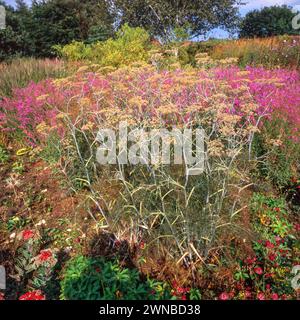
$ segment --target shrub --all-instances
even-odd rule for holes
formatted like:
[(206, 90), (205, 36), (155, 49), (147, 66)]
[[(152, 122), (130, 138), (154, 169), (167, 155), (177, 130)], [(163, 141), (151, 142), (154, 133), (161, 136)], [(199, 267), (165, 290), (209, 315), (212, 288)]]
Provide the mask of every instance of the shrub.
[(53, 47), (58, 53), (61, 56), (66, 59), (70, 61), (75, 61), (86, 60), (91, 59), (93, 50), (91, 45), (87, 45), (83, 42), (77, 41), (73, 41), (69, 44), (64, 46), (57, 45)]
[(78, 256), (69, 261), (66, 266), (63, 275), (63, 279), (61, 282), (61, 298), (65, 300), (148, 300), (171, 299), (170, 291), (168, 291), (165, 284), (148, 279), (143, 281), (136, 269), (130, 269), (121, 267), (117, 261), (108, 261), (103, 258), (91, 258), (82, 256)]
[[(165, 247), (170, 254), (179, 258), (187, 251), (196, 260), (198, 255), (205, 257), (218, 236), (218, 223), (230, 223), (239, 210), (236, 206), (239, 195), (234, 190), (242, 189), (240, 173), (247, 177), (247, 149), (260, 121), (273, 111), (270, 96), (274, 100), (284, 89), (273, 83), (274, 79), (279, 82), (286, 81), (286, 72), (250, 68), (243, 72), (237, 68), (219, 69), (211, 69), (207, 71), (184, 71), (158, 72), (152, 67), (119, 69), (104, 77), (98, 74), (87, 74), (84, 78), (85, 98), (76, 98), (79, 112), (75, 118), (66, 118), (70, 131), (66, 134), (74, 150), (81, 151), (76, 155), (80, 159), (89, 186), (93, 191), (94, 201), (101, 207), (101, 191), (97, 186), (101, 185), (101, 171), (91, 181), (92, 171), (87, 170), (91, 163), (93, 152), (84, 153), (91, 146), (95, 146), (96, 128), (106, 127), (115, 128), (121, 120), (128, 120), (132, 126), (146, 129), (175, 126), (183, 128), (199, 126), (204, 129), (208, 137), (205, 141), (209, 155), (205, 168), (205, 174), (195, 177), (185, 178), (186, 167), (169, 168), (162, 165), (145, 167), (141, 165), (132, 167), (121, 168), (110, 166), (110, 176), (115, 176), (115, 171), (120, 179), (122, 197), (117, 200), (109, 215), (105, 215), (106, 206), (100, 210), (104, 215), (107, 223), (117, 235), (125, 225), (130, 238), (145, 237), (144, 241), (151, 242), (160, 248)], [(78, 78), (82, 79), (82, 74), (76, 76), (72, 83), (78, 83)], [(60, 89), (65, 91), (71, 84), (63, 84)], [(128, 227), (129, 221), (135, 221), (132, 227)], [(144, 233), (140, 230), (141, 226), (148, 232)], [(293, 73), (288, 72), (290, 79), (293, 75), (297, 79)], [(77, 95), (73, 92), (70, 97)], [(231, 195), (236, 194), (236, 198)]]
[(73, 42), (70, 44), (63, 47), (57, 46), (55, 47), (61, 56), (71, 61), (88, 60), (97, 64), (102, 67), (110, 66), (115, 67), (119, 67), (123, 65), (128, 65), (135, 62), (147, 61), (149, 57), (147, 49), (149, 45), (149, 35), (143, 28), (131, 28), (126, 24), (118, 31), (115, 39), (111, 38), (103, 42), (97, 42), (91, 45), (80, 42)]
[(290, 126), (290, 122), (281, 120), (283, 118), (274, 115), (273, 119), (266, 121), (261, 130), (260, 134), (256, 134), (253, 145), (255, 154), (259, 159), (258, 172), (260, 177), (263, 177), (271, 182), (276, 186), (283, 190), (285, 188), (289, 185), (292, 177), (297, 175), (300, 155), (299, 134)]

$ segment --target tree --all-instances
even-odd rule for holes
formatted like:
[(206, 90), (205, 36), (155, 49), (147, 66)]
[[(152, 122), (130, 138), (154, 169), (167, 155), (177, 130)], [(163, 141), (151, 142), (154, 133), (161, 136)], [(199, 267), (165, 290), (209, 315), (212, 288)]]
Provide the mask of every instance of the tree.
[(290, 35), (297, 34), (297, 30), (292, 29), (292, 20), (295, 15), (290, 8), (285, 5), (281, 6), (264, 7), (262, 10), (255, 10), (248, 13), (243, 20), (241, 24), (240, 37), (244, 37), (248, 38), (255, 37), (266, 37), (286, 34)]
[[(28, 47), (26, 42), (27, 36), (28, 36), (23, 24), (22, 15), (18, 10), (21, 9), (20, 5), (23, 5), (22, 1), (17, 1), (17, 10), (10, 6), (8, 6), (2, 1), (0, 1), (0, 5), (4, 6), (6, 10), (6, 27), (4, 30), (0, 30), (0, 61), (15, 57), (16, 56), (20, 56), (24, 55), (28, 53)], [(22, 7), (22, 10), (26, 10), (26, 8)]]
[(176, 37), (173, 31), (179, 28), (186, 30), (190, 38), (194, 38), (204, 34), (212, 29), (216, 27), (233, 28), (237, 27), (238, 17), (238, 4), (240, 4), (240, 0), (109, 0), (110, 6), (117, 16), (119, 25), (126, 23), (133, 27), (142, 27), (149, 31), (151, 35), (158, 36), (164, 40), (169, 41)]
[(113, 18), (110, 14), (105, 0), (88, 0), (84, 1), (78, 0), (33, 0), (31, 10), (31, 18), (26, 28), (28, 30), (35, 49), (35, 56), (50, 56), (54, 53), (52, 47), (57, 44), (67, 44), (75, 40), (80, 41), (84, 41), (88, 39), (99, 38), (99, 34), (95, 34), (95, 30), (105, 30), (105, 35), (110, 36), (113, 29)]

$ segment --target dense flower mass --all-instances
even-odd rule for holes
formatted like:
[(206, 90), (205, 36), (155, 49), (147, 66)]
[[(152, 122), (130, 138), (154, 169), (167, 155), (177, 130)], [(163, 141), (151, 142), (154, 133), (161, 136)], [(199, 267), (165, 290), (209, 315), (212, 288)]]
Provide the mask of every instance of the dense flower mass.
[(279, 112), (294, 125), (294, 140), (296, 138), (300, 123), (300, 78), (298, 72), (285, 70), (267, 70), (263, 68), (249, 67), (242, 71), (236, 67), (188, 71), (180, 70), (159, 72), (147, 65), (135, 68), (125, 68), (112, 72), (107, 75), (79, 70), (74, 76), (54, 81), (49, 80), (38, 84), (32, 83), (24, 89), (16, 89), (13, 98), (6, 98), (0, 102), (0, 124), (3, 130), (21, 130), (33, 143), (42, 137), (37, 133), (41, 127), (56, 128), (62, 134), (63, 129), (59, 126), (60, 112), (67, 116), (75, 117), (81, 110), (85, 110), (87, 119), (91, 121), (83, 125), (83, 129), (98, 123), (100, 118), (108, 123), (115, 123), (121, 120), (137, 123), (144, 121), (152, 124), (162, 120), (165, 124), (178, 123), (187, 123), (194, 119), (201, 110), (211, 110), (224, 121), (228, 123), (232, 119), (226, 119), (225, 114), (241, 118), (246, 114), (253, 114), (253, 125), (259, 118), (267, 118)]

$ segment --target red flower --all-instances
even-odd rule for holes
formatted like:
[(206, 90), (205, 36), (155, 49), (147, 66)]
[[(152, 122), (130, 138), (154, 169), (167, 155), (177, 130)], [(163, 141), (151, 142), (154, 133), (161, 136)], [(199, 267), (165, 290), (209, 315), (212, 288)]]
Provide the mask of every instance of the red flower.
[(43, 295), (42, 294), (40, 290), (35, 290), (37, 291), (28, 292), (23, 295), (18, 299), (20, 300), (45, 300), (45, 296)]
[(256, 257), (250, 258), (252, 257), (248, 257), (245, 259), (245, 263), (249, 265), (250, 265), (256, 262), (257, 258), (256, 260)]
[(0, 293), (0, 301), (6, 300), (5, 299), (4, 294), (2, 293)]
[(221, 293), (219, 296), (219, 300), (228, 300), (229, 299), (229, 295), (225, 292)]
[(295, 231), (298, 232), (300, 231), (300, 224), (299, 223), (295, 223), (294, 226)]
[(245, 293), (245, 298), (251, 298), (251, 294), (252, 296), (251, 292), (246, 290)]
[(276, 259), (277, 255), (273, 253), (271, 253), (271, 255), (270, 253), (268, 257), (270, 261), (274, 261)]
[(145, 243), (142, 241), (141, 241), (139, 246), (140, 248), (140, 249), (144, 250), (145, 248)]
[(53, 256), (52, 251), (50, 250), (42, 250), (40, 253), (39, 257), (38, 257), (40, 261), (46, 261)]
[(178, 287), (177, 290), (178, 293), (180, 294), (185, 293), (185, 289), (182, 287)]
[(268, 240), (265, 242), (265, 247), (271, 249), (275, 248), (274, 247), (274, 244), (272, 243)]
[(24, 230), (22, 233), (22, 239), (24, 240), (28, 240), (34, 237), (34, 232), (31, 230)]
[(273, 293), (271, 296), (272, 300), (278, 300), (279, 298), (278, 294), (277, 293)]
[(266, 288), (268, 291), (271, 287), (271, 285), (270, 284), (266, 284)]
[(255, 269), (254, 267), (254, 272), (259, 275), (262, 275), (263, 273), (263, 269), (260, 267), (256, 267)]
[(265, 300), (265, 296), (264, 293), (260, 292), (260, 294), (259, 292), (257, 296), (258, 300)]
[(280, 212), (280, 208), (277, 207), (273, 209), (275, 210), (273, 211)]
[(181, 300), (187, 300), (186, 294), (185, 296), (184, 294), (181, 298)]

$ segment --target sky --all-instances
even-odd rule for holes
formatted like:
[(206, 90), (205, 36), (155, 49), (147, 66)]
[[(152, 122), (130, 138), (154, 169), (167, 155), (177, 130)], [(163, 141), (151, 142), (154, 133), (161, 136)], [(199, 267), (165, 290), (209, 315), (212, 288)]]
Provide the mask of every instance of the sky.
[[(243, 2), (247, 4), (242, 6), (241, 7), (240, 12), (243, 17), (246, 13), (250, 11), (256, 9), (260, 9), (266, 6), (281, 5), (286, 4), (284, 5), (292, 6), (299, 5), (300, 7), (300, 0), (244, 0)], [(228, 33), (219, 29), (214, 29), (210, 34), (211, 37), (223, 38), (228, 37)], [(3, 0), (7, 3), (11, 5), (15, 5), (15, 1), (13, 0)], [(30, 4), (32, 0), (26, 0), (24, 1)]]

